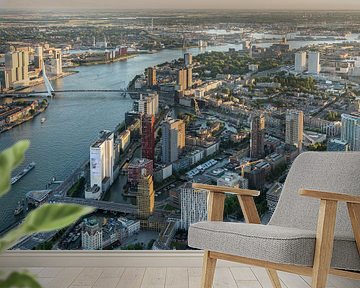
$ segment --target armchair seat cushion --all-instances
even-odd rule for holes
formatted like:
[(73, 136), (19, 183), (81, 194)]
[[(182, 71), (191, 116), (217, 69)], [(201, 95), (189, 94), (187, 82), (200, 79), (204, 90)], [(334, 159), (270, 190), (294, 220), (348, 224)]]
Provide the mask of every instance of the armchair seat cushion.
[[(190, 247), (207, 250), (249, 258), (284, 264), (292, 264), (304, 266), (313, 266), (313, 261), (316, 235), (314, 231), (272, 225), (250, 224), (223, 222), (209, 222), (201, 222), (191, 225), (189, 229), (188, 242)], [(335, 237), (332, 267), (335, 268), (356, 271), (360, 271), (360, 257), (354, 239), (343, 237)]]

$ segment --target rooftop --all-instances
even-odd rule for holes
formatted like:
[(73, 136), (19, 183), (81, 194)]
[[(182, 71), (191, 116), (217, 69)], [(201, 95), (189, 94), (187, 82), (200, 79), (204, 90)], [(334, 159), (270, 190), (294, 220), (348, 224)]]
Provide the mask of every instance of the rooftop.
[[(78, 288), (82, 287), (93, 288), (101, 287), (112, 288), (144, 288), (148, 287), (157, 288), (200, 288), (202, 257), (202, 251), (93, 251), (70, 252), (60, 251), (9, 251), (0, 257), (0, 270), (9, 273), (14, 270), (21, 270), (26, 269), (37, 276), (39, 281), (44, 288)], [(245, 265), (222, 261), (218, 261), (215, 277), (214, 288), (271, 288), (270, 281), (264, 269)], [(300, 276), (283, 272), (279, 272), (283, 288), (310, 288), (311, 278)], [(330, 275), (328, 287), (335, 288), (360, 288), (360, 281), (350, 280)]]

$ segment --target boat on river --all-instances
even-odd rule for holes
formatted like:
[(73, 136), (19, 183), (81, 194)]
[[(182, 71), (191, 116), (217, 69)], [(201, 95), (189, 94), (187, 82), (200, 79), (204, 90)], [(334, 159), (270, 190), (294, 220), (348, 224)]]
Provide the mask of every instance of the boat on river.
[(22, 170), (20, 173), (15, 176), (11, 178), (11, 184), (15, 184), (17, 182), (28, 173), (34, 168), (36, 164), (35, 162), (32, 162)]

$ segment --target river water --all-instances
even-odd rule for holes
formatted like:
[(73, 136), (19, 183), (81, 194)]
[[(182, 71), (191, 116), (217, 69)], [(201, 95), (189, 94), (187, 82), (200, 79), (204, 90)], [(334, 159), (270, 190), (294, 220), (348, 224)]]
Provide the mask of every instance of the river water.
[[(0, 199), (0, 231), (11, 225), (17, 220), (13, 215), (17, 202), (25, 197), (25, 193), (31, 190), (44, 189), (47, 183), (54, 177), (61, 180), (67, 176), (88, 158), (90, 145), (97, 137), (100, 131), (106, 129), (113, 130), (117, 124), (124, 120), (124, 113), (131, 109), (133, 101), (129, 99), (124, 99), (116, 93), (57, 93), (56, 97), (50, 100), (50, 104), (47, 110), (40, 116), (13, 129), (0, 135), (0, 151), (22, 139), (29, 139), (32, 143), (26, 155), (26, 159), (20, 169), (32, 161), (36, 161), (36, 168), (14, 185), (9, 193)], [(185, 50), (164, 50), (154, 54), (143, 54), (125, 61), (102, 65), (90, 66), (84, 66), (76, 68), (79, 73), (63, 78), (51, 82), (55, 90), (84, 89), (118, 89), (126, 87), (135, 75), (143, 73), (144, 68), (182, 57), (184, 52), (189, 52), (195, 55), (208, 51), (226, 51), (230, 48), (241, 49), (240, 45), (227, 44), (220, 46), (199, 49), (195, 48)], [(297, 47), (304, 46), (310, 43), (304, 41), (297, 43), (291, 42)], [(41, 84), (33, 89), (37, 91), (46, 91)], [(42, 117), (47, 118), (44, 124), (39, 123)], [(113, 199), (121, 199), (118, 196)]]

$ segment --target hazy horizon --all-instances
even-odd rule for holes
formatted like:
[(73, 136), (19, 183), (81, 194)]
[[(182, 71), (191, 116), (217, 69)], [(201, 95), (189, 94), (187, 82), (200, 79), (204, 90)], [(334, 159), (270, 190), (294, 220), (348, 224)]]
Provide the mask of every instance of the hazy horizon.
[(0, 0), (0, 6), (5, 9), (22, 9), (26, 10), (41, 9), (82, 9), (86, 10), (95, 9), (139, 9), (143, 10), (150, 9), (227, 9), (260, 10), (356, 10), (360, 9), (360, 0), (305, 0), (289, 3), (289, 0), (276, 0), (272, 1), (264, 0), (224, 0), (220, 1), (214, 0), (180, 0), (182, 1), (175, 0), (171, 1), (167, 0), (149, 0), (127, 1), (107, 0), (103, 1), (93, 0), (79, 0), (75, 1), (69, 0), (52, 1), (48, 0), (34, 0), (29, 3), (22, 0)]

